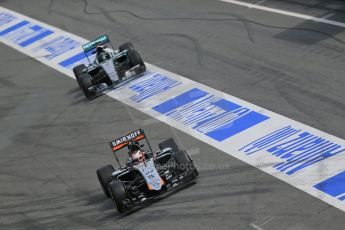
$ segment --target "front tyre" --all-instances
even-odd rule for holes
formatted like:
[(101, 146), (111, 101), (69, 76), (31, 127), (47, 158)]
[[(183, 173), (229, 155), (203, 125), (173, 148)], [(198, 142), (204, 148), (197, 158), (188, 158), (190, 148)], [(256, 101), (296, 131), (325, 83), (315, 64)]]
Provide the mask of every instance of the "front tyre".
[(87, 99), (91, 99), (92, 95), (92, 94), (89, 89), (89, 88), (93, 86), (91, 79), (88, 73), (84, 73), (79, 76), (79, 83), (80, 87), (82, 90)]
[(106, 197), (110, 198), (110, 193), (108, 189), (108, 186), (109, 184), (112, 180), (112, 173), (115, 171), (112, 165), (107, 165), (102, 167), (98, 169), (97, 168), (96, 174), (97, 172), (97, 177), (104, 193)]
[(79, 79), (80, 75), (84, 73), (83, 70), (87, 67), (83, 64), (79, 64), (81, 65), (78, 65), (73, 68), (73, 72), (77, 81), (77, 82), (80, 87), (80, 84)]
[(114, 205), (120, 213), (124, 213), (122, 212), (126, 211), (126, 206), (125, 208), (124, 202), (127, 197), (127, 193), (126, 192), (125, 187), (122, 181), (118, 180), (113, 180), (113, 181), (109, 183), (108, 188), (109, 191)]

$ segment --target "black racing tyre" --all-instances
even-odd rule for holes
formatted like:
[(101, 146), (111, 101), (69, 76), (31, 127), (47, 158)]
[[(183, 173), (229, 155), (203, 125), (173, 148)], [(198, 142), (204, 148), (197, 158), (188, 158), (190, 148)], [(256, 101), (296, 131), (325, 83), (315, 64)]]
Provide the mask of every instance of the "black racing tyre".
[(127, 42), (122, 44), (119, 46), (119, 51), (121, 52), (125, 50), (135, 49), (134, 48), (134, 47), (132, 43), (131, 42)]
[(175, 152), (179, 151), (179, 149), (174, 139), (172, 138), (168, 138), (170, 139), (167, 139), (159, 143), (159, 149), (162, 150), (169, 147), (172, 148), (172, 151)]
[(99, 182), (105, 195), (106, 195), (109, 199), (110, 195), (108, 188), (109, 183), (112, 181), (112, 177), (111, 176), (114, 171), (115, 171), (112, 165), (107, 165), (100, 168), (96, 171)]
[(91, 79), (88, 73), (84, 73), (79, 76), (79, 81), (80, 87), (85, 95), (86, 97), (86, 98), (90, 99), (92, 95), (92, 94), (89, 89), (89, 87), (93, 86)]
[(81, 65), (78, 65), (73, 68), (73, 72), (77, 81), (77, 82), (80, 88), (80, 82), (79, 77), (82, 73), (83, 75), (83, 70), (87, 67), (83, 64), (79, 64)]
[(194, 178), (198, 176), (199, 174), (199, 173), (196, 167), (195, 166), (192, 174), (192, 175)]
[(109, 183), (108, 188), (109, 191), (114, 205), (120, 213), (124, 212), (126, 209), (125, 204), (124, 206), (123, 202), (127, 197), (127, 195), (125, 187), (122, 181), (118, 180), (114, 180)]
[(175, 152), (173, 156), (178, 165), (179, 170), (183, 172), (189, 171), (193, 177), (194, 177), (198, 176), (198, 172), (193, 162), (188, 153), (184, 150), (180, 150), (180, 151)]
[(145, 65), (141, 57), (137, 51), (137, 50), (134, 49), (134, 47), (130, 41), (119, 46), (119, 50), (121, 51), (128, 50), (128, 55), (131, 67), (137, 66), (138, 65), (144, 67), (144, 71), (143, 72), (146, 70)]
[(83, 64), (79, 64), (81, 65), (78, 65), (73, 68), (73, 72), (76, 77), (80, 76), (83, 72), (83, 70), (87, 67)]

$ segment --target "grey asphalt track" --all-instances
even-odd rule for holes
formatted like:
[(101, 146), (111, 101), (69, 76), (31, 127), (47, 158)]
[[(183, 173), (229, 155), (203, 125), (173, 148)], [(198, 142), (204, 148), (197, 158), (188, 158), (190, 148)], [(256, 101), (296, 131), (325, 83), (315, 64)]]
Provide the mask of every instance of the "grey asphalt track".
[[(87, 102), (79, 91), (75, 81), (0, 43), (0, 196), (0, 229), (232, 229), (236, 230), (260, 228), (266, 230), (345, 230), (345, 213), (283, 182), (186, 135), (106, 96)], [(166, 69), (335, 135), (345, 139), (344, 50), (345, 34), (343, 28), (250, 9), (212, 0), (169, 1), (165, 0), (99, 0), (95, 1), (69, 0), (42, 1), (38, 0), (1, 0), (0, 5), (89, 39), (107, 32), (116, 45), (128, 40), (135, 44), (146, 61)], [(104, 198), (95, 174), (97, 168), (114, 161), (107, 142), (114, 137), (139, 127), (144, 128), (155, 147), (162, 139), (174, 136), (180, 145), (194, 153), (193, 158), (200, 168), (200, 175), (197, 184), (128, 216), (118, 215), (110, 201)], [(341, 22), (345, 5), (338, 1), (309, 1), (303, 5), (300, 1), (291, 1), (281, 6), (288, 9), (323, 16), (335, 11), (330, 5), (338, 4), (334, 17)], [(282, 5), (281, 1), (266, 1), (265, 4)]]

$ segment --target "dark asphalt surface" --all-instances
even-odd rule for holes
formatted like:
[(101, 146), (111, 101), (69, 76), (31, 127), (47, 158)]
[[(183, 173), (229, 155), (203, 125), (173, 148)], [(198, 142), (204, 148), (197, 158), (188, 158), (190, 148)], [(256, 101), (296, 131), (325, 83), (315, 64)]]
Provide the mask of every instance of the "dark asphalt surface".
[[(0, 229), (199, 229), (254, 229), (254, 225), (266, 230), (343, 230), (345, 225), (345, 213), (283, 182), (147, 116), (106, 96), (88, 102), (78, 90), (75, 81), (4, 45), (0, 44), (0, 165)], [(128, 40), (133, 42), (147, 62), (166, 69), (340, 137), (345, 139), (344, 50), (345, 34), (343, 28), (250, 9), (212, 0), (169, 1), (165, 0), (102, 0), (98, 1), (66, 0), (45, 1), (35, 0), (1, 0), (0, 5), (89, 39), (108, 32), (116, 45)], [(171, 136), (175, 137), (181, 146), (192, 151), (195, 162), (199, 165), (200, 175), (197, 184), (128, 216), (120, 216), (113, 208), (112, 203), (104, 198), (94, 171), (99, 167), (114, 161), (107, 142), (111, 139), (139, 127), (145, 129), (155, 147), (159, 141)], [(267, 1), (263, 4), (320, 16), (334, 12), (339, 21), (343, 20), (342, 12), (345, 6), (339, 1), (306, 1), (296, 1), (283, 2), (279, 1)]]

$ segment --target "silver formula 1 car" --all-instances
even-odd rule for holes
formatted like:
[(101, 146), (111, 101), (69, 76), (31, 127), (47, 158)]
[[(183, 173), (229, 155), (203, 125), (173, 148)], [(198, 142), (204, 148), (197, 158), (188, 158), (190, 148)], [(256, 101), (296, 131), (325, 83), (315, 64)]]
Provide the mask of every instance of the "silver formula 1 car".
[[(114, 154), (119, 167), (115, 170), (112, 165), (107, 165), (97, 170), (97, 176), (105, 195), (111, 198), (114, 205), (121, 214), (133, 208), (144, 204), (171, 190), (177, 189), (183, 185), (195, 180), (198, 175), (198, 171), (187, 151), (179, 149), (174, 140), (170, 138), (160, 143), (158, 151), (153, 152), (143, 130), (139, 129), (124, 136), (119, 138), (109, 143)], [(117, 155), (121, 149), (126, 151), (128, 155), (124, 165), (121, 165), (120, 161)], [(145, 141), (146, 145), (141, 142)]]
[[(121, 45), (115, 51), (107, 35), (103, 35), (84, 45), (82, 47), (89, 63), (88, 66), (81, 64), (74, 67), (73, 71), (77, 81), (81, 89), (87, 98), (91, 99), (108, 90), (112, 89), (121, 83), (128, 80), (141, 75), (146, 71), (146, 67), (141, 57), (130, 42), (125, 43)], [(91, 59), (95, 59), (92, 62)]]

